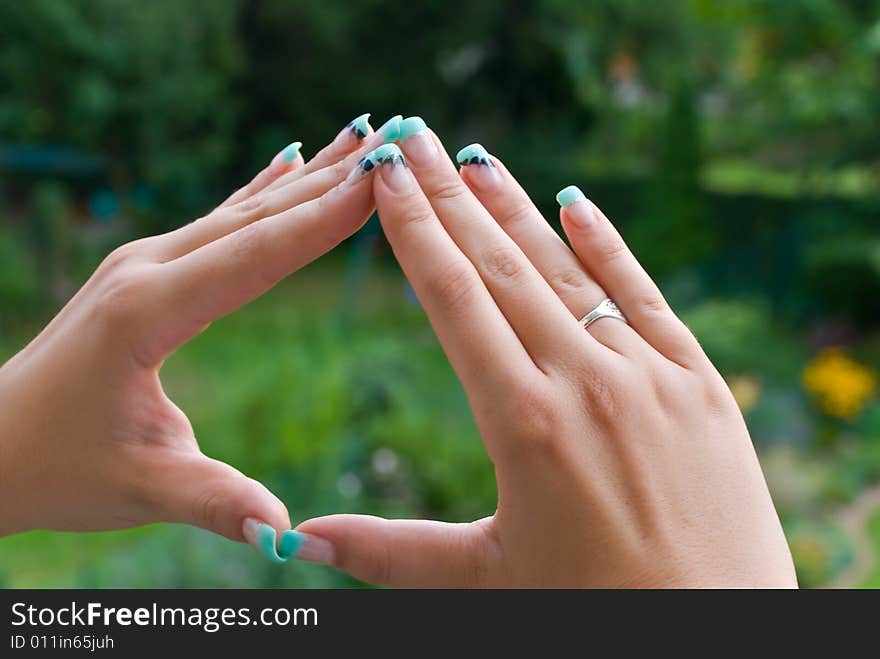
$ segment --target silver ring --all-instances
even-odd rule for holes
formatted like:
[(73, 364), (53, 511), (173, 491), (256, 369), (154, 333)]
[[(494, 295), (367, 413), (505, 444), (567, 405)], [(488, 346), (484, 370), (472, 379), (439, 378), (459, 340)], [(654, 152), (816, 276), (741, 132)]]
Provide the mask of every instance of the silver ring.
[(591, 311), (579, 321), (585, 329), (594, 322), (602, 318), (614, 318), (626, 323), (628, 322), (623, 314), (615, 303), (609, 298), (605, 298)]

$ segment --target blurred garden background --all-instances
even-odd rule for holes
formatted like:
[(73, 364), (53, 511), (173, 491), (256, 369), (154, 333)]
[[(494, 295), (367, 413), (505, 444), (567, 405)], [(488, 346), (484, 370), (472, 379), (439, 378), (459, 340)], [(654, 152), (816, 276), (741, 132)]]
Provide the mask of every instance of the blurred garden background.
[[(374, 127), (393, 114), (421, 115), (452, 151), (477, 140), (502, 157), (558, 229), (554, 193), (576, 182), (612, 217), (725, 376), (744, 411), (788, 535), (802, 586), (880, 586), (880, 288), (880, 0), (571, 0), (381, 2), (376, 0), (152, 0), (0, 0), (0, 362), (18, 351), (64, 303), (114, 245), (173, 228), (206, 212), (292, 140), (302, 140), (308, 156), (356, 115), (372, 111)], [(338, 511), (470, 521), (495, 510), (494, 478), (461, 389), (373, 219), (356, 237), (249, 306), (216, 324), (170, 359), (162, 374), (168, 394), (189, 414), (204, 451), (267, 483), (288, 505), (294, 520)], [(105, 534), (30, 533), (0, 540), (0, 586), (155, 587), (354, 586), (344, 575), (313, 565), (271, 565), (248, 548), (191, 528), (166, 525)]]

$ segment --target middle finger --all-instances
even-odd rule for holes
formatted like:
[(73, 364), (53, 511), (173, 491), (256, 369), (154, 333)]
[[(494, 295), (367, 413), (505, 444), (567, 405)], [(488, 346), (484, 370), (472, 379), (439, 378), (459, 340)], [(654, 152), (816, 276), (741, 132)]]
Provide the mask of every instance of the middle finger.
[(411, 169), (436, 214), (454, 241), (477, 269), (488, 290), (537, 364), (544, 370), (553, 370), (554, 365), (564, 366), (574, 352), (599, 347), (597, 342), (585, 333), (557, 296), (515, 243), (498, 225), (462, 181), (456, 168), (443, 149), (439, 139), (417, 118), (411, 118), (401, 124), (401, 145)]
[[(490, 154), (478, 143), (461, 149), (457, 157), (461, 170), (461, 176), (482, 204), (509, 236), (515, 241), (576, 318), (581, 319), (599, 304), (607, 295), (600, 285), (590, 276), (580, 260), (551, 227), (523, 189), (500, 160)], [(588, 331), (602, 343), (617, 352), (629, 355), (648, 346), (631, 327), (613, 318), (602, 318), (590, 325)]]

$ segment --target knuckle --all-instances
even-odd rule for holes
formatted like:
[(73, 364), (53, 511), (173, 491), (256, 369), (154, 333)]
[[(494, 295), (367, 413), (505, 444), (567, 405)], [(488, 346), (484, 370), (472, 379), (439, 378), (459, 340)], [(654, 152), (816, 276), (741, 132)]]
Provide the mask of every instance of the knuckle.
[(598, 247), (599, 259), (601, 263), (610, 263), (618, 260), (626, 255), (628, 251), (626, 244), (620, 239), (615, 237), (600, 243)]
[(618, 422), (626, 409), (626, 396), (627, 384), (623, 378), (611, 376), (607, 373), (599, 377), (592, 376), (583, 379), (583, 394), (591, 414), (602, 424), (609, 424)]
[(453, 179), (445, 179), (437, 183), (430, 195), (431, 198), (441, 201), (455, 201), (460, 199), (464, 196), (469, 193), (469, 190), (460, 178), (456, 177)]
[(502, 214), (498, 223), (505, 227), (510, 227), (526, 220), (532, 215), (535, 209), (533, 205), (529, 202), (519, 202), (510, 210)]
[(235, 211), (242, 224), (249, 224), (256, 220), (265, 216), (267, 203), (265, 195), (260, 194), (251, 196), (236, 204)]
[(221, 512), (224, 507), (224, 497), (215, 490), (210, 490), (202, 493), (194, 500), (192, 514), (194, 519), (198, 525), (204, 528), (212, 529), (217, 528), (217, 524), (220, 519)]
[(720, 374), (716, 372), (703, 377), (697, 376), (692, 383), (689, 394), (695, 389), (699, 392), (706, 407), (711, 415), (722, 418), (733, 410), (739, 410), (739, 406), (730, 387)]
[(478, 290), (478, 277), (469, 262), (463, 261), (455, 261), (443, 269), (433, 280), (431, 285), (433, 297), (439, 301), (446, 311), (454, 313), (469, 306), (472, 302)]
[(669, 306), (658, 290), (639, 296), (636, 302), (638, 308), (647, 313), (652, 314), (666, 314), (669, 310)]
[[(379, 215), (387, 232), (393, 236), (421, 230), (418, 228), (435, 221), (439, 222), (430, 206), (425, 203), (416, 192), (396, 200), (395, 205), (389, 209), (387, 214), (382, 209)], [(416, 235), (413, 239), (419, 239)]]
[(112, 276), (108, 278), (99, 292), (96, 303), (96, 312), (98, 316), (114, 323), (120, 321), (125, 320), (136, 314), (138, 309), (142, 307), (148, 283), (147, 277), (140, 271), (130, 268), (125, 270), (116, 270)]
[(530, 383), (521, 386), (509, 399), (512, 405), (511, 418), (516, 419), (515, 433), (532, 448), (536, 448), (545, 453), (552, 455), (558, 453), (562, 446), (561, 437), (563, 417), (552, 396), (542, 387)]
[(357, 162), (357, 160), (350, 157), (338, 161), (332, 165), (331, 171), (332, 173), (332, 177), (337, 180), (344, 180), (355, 166)]
[(403, 225), (418, 225), (435, 220), (435, 216), (432, 210), (422, 207), (421, 204), (417, 205), (414, 204), (407, 208), (403, 215)]
[(489, 275), (502, 280), (512, 280), (519, 279), (525, 271), (523, 256), (518, 250), (508, 247), (497, 247), (486, 252), (483, 257), (483, 261)]
[(114, 249), (103, 261), (99, 269), (104, 272), (109, 273), (115, 271), (131, 262), (141, 251), (148, 239), (140, 239), (122, 245)]
[(566, 266), (549, 271), (547, 275), (547, 281), (556, 292), (562, 294), (569, 292), (582, 292), (591, 282), (588, 276), (581, 268), (573, 266)]
[(479, 522), (472, 522), (466, 526), (467, 531), (461, 533), (457, 549), (457, 553), (468, 558), (463, 566), (461, 577), (463, 586), (470, 589), (487, 587), (490, 577), (490, 565), (489, 558), (496, 547), (493, 546), (493, 539), (489, 531), (484, 530)]

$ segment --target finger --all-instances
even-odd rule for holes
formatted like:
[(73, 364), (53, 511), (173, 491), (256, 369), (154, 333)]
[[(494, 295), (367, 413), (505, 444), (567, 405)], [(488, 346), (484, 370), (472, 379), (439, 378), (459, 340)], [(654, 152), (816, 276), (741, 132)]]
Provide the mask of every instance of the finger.
[(232, 206), (219, 208), (210, 215), (162, 236), (152, 246), (155, 256), (162, 261), (169, 261), (182, 256), (200, 247), (262, 219), (276, 215), (321, 196), (344, 180), (354, 167), (361, 156), (358, 151), (329, 166), (311, 173), (278, 189), (259, 193)]
[(564, 359), (570, 359), (572, 352), (598, 344), (584, 331), (516, 244), (496, 223), (463, 182), (456, 167), (444, 152), (438, 138), (417, 118), (409, 118), (402, 123), (402, 146), (417, 181), (444, 227), (465, 256), (473, 263), (490, 293), (534, 360), (543, 370), (548, 371)]
[(703, 362), (703, 354), (694, 336), (672, 311), (659, 289), (640, 265), (610, 221), (574, 186), (568, 186), (556, 196), (560, 204), (562, 225), (574, 249), (589, 272), (621, 309), (634, 329), (659, 352), (672, 361), (689, 368)]
[(269, 165), (256, 175), (252, 181), (235, 192), (222, 203), (218, 208), (233, 205), (257, 193), (279, 177), (287, 172), (303, 166), (304, 162), (300, 152), (302, 142), (293, 142), (278, 153), (272, 160)]
[[(512, 381), (527, 382), (540, 374), (531, 358), (492, 298), (474, 267), (448, 235), (407, 167), (393, 164), (382, 168), (374, 181), (374, 192), (380, 220), (393, 251), (420, 301), (454, 369), (468, 391), (477, 391), (492, 384), (504, 385)], [(474, 411), (480, 418), (480, 397), (473, 397)]]
[(344, 127), (333, 141), (312, 158), (301, 168), (288, 173), (272, 182), (266, 190), (272, 190), (285, 186), (301, 177), (333, 164), (349, 154), (357, 152), (359, 158), (382, 144), (392, 142), (398, 137), (401, 115), (390, 117), (377, 131), (373, 132), (367, 120), (369, 113), (355, 119)]
[(242, 523), (242, 533), (244, 537), (256, 550), (274, 563), (283, 563), (291, 557), (312, 562), (330, 565), (334, 563), (335, 551), (331, 543), (322, 538), (291, 529), (287, 529), (280, 531), (270, 524), (254, 517), (246, 517)]
[(229, 465), (207, 457), (200, 453), (168, 450), (152, 453), (141, 470), (148, 484), (147, 498), (161, 521), (184, 523), (200, 527), (236, 541), (245, 541), (242, 525), (245, 518), (263, 519), (274, 528), (282, 530), (291, 528), (287, 507), (262, 484), (246, 476)]
[(372, 187), (369, 180), (372, 170), (359, 163), (352, 171), (349, 177), (322, 196), (275, 215), (259, 220), (170, 262), (160, 265), (151, 282), (154, 297), (144, 302), (143, 315), (166, 320), (161, 323), (151, 323), (136, 339), (140, 347), (140, 359), (159, 362), (185, 341), (201, 331), (213, 320), (230, 312), (266, 291), (283, 278), (331, 249), (353, 233), (367, 220), (373, 208)]
[(490, 585), (494, 570), (499, 562), (497, 547), (492, 539), (491, 518), (471, 523), (448, 523), (420, 520), (389, 520), (365, 515), (334, 515), (305, 521), (295, 530), (327, 540), (334, 548), (333, 565), (360, 580), (373, 584), (397, 587), (426, 588), (478, 588)]
[(167, 451), (157, 453), (153, 451), (145, 462), (141, 462), (139, 471), (147, 484), (146, 499), (153, 510), (152, 516), (158, 521), (182, 523), (199, 527), (233, 540), (248, 542), (268, 559), (280, 564), (291, 557), (328, 564), (333, 561), (333, 548), (325, 539), (290, 529), (290, 520), (286, 506), (262, 484), (246, 476), (229, 465), (195, 452)]
[[(480, 145), (474, 144), (461, 150), (459, 160), (462, 178), (485, 208), (520, 248), (578, 320), (595, 308), (607, 295), (587, 272), (578, 258), (551, 227), (526, 193), (500, 160), (492, 156)], [(613, 319), (601, 319), (590, 326), (589, 333), (603, 343), (621, 354), (649, 348), (630, 327)]]

